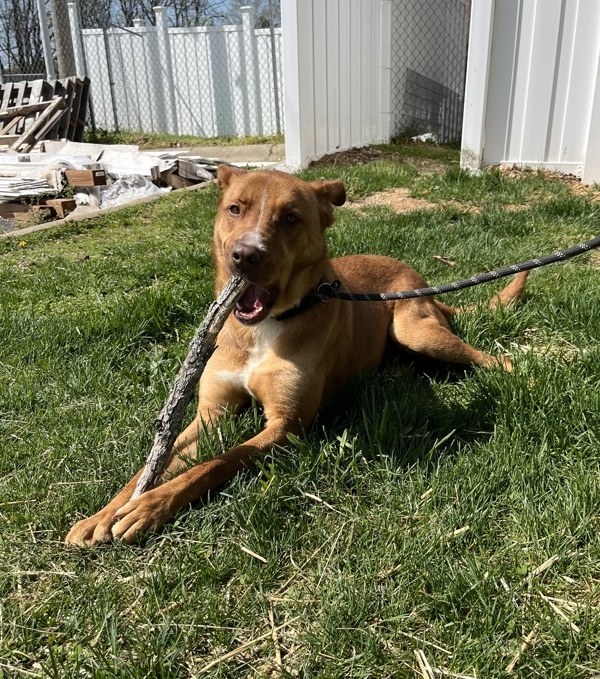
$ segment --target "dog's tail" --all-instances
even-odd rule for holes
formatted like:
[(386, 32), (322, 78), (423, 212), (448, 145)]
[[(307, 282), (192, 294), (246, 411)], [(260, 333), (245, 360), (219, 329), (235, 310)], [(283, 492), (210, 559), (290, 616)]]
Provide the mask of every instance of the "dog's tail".
[[(529, 272), (525, 271), (517, 274), (511, 282), (503, 289), (499, 293), (492, 297), (488, 303), (489, 308), (495, 309), (499, 306), (509, 308), (513, 306), (522, 297)], [(435, 299), (436, 304), (445, 316), (449, 318), (461, 312), (469, 311), (475, 308), (475, 305), (464, 307), (451, 307)]]

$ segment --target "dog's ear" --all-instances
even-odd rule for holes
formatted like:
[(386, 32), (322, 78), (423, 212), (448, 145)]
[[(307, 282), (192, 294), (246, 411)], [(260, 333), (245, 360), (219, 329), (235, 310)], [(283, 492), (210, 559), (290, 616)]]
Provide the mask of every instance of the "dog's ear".
[(218, 166), (217, 173), (217, 178), (219, 187), (222, 193), (229, 186), (233, 177), (248, 173), (244, 169), (229, 165), (223, 164)]
[(344, 204), (346, 200), (346, 194), (344, 184), (340, 181), (314, 181), (309, 183), (316, 193), (318, 198), (327, 201), (333, 205), (340, 206)]

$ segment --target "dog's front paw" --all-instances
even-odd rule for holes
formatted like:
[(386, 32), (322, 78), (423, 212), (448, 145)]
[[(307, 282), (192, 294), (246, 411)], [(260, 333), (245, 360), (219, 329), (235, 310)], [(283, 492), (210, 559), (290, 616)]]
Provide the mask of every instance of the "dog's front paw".
[(148, 491), (134, 500), (127, 503), (114, 514), (115, 522), (112, 528), (112, 537), (128, 544), (134, 542), (141, 533), (149, 533), (158, 532), (167, 522), (173, 518), (173, 513), (169, 507), (168, 500), (160, 488)]
[(104, 509), (91, 517), (80, 521), (72, 527), (65, 539), (65, 544), (69, 545), (86, 546), (92, 546), (109, 542), (113, 540), (111, 529), (115, 521), (114, 514), (112, 510), (108, 512)]

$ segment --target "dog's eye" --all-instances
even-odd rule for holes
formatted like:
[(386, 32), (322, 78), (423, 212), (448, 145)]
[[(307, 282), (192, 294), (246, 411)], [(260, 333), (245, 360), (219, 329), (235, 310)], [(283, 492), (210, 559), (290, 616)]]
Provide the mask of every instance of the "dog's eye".
[(236, 216), (240, 215), (240, 209), (238, 205), (234, 204), (228, 208), (229, 213), (232, 215)]
[(286, 224), (291, 225), (292, 225), (296, 224), (299, 220), (297, 216), (291, 213), (286, 215), (284, 219)]

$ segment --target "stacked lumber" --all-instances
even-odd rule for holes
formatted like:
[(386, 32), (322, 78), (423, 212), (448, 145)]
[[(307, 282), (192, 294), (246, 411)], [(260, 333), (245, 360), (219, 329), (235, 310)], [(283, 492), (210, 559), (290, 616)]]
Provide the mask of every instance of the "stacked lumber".
[(39, 141), (46, 139), (65, 139), (79, 142), (83, 139), (89, 92), (89, 79), (71, 78), (49, 82), (42, 80), (11, 82), (0, 85), (0, 146), (8, 147), (13, 151), (27, 152)]
[(31, 210), (31, 205), (24, 203), (12, 202), (10, 203), (0, 203), (0, 219), (5, 220), (17, 220), (21, 221), (29, 219), (29, 213)]

